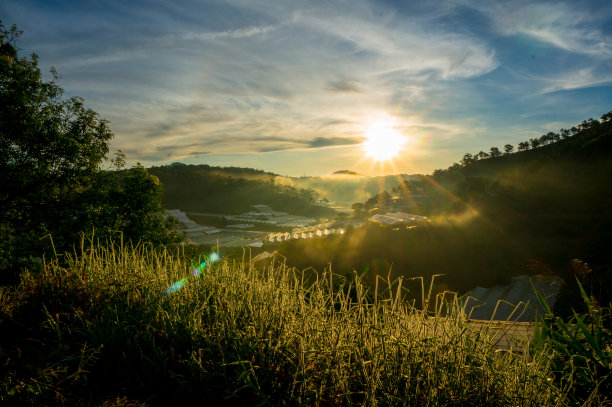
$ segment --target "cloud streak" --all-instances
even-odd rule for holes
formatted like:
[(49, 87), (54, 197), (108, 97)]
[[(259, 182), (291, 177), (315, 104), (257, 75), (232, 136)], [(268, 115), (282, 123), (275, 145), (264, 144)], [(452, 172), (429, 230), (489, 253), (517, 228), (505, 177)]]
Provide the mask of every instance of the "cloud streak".
[(601, 17), (591, 12), (581, 4), (575, 2), (571, 6), (565, 3), (543, 3), (539, 4), (528, 2), (517, 7), (516, 4), (502, 3), (495, 12), (494, 18), (502, 32), (507, 35), (523, 35), (531, 37), (543, 42), (570, 52), (589, 55), (599, 59), (609, 59), (612, 55), (612, 37), (596, 26)]

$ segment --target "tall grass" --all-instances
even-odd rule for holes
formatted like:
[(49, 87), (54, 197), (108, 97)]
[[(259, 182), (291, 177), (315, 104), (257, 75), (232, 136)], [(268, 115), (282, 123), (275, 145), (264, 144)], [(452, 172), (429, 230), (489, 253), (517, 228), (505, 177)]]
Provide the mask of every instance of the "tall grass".
[[(12, 327), (10, 335), (0, 337), (0, 356), (5, 360), (0, 383), (0, 401), (45, 404), (155, 404), (182, 403), (270, 405), (563, 405), (570, 402), (566, 390), (556, 383), (551, 360), (544, 352), (530, 352), (530, 343), (520, 344), (524, 352), (496, 350), (492, 333), (485, 328), (473, 332), (456, 301), (445, 304), (456, 316), (429, 315), (402, 300), (402, 281), (377, 281), (376, 287), (366, 288), (358, 278), (340, 281), (331, 271), (310, 277), (275, 261), (259, 268), (247, 258), (242, 261), (223, 260), (193, 269), (203, 258), (193, 263), (177, 252), (155, 251), (145, 246), (129, 247), (83, 244), (79, 253), (66, 258), (63, 267), (56, 261), (47, 264), (39, 276), (26, 276), (16, 292), (3, 292), (4, 321), (0, 327)], [(167, 289), (183, 279), (184, 285), (172, 292)]]

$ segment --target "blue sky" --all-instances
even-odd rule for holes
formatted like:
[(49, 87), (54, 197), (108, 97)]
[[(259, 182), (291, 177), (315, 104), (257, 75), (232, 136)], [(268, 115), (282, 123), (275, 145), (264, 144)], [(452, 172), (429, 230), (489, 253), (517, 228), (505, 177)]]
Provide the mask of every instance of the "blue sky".
[[(17, 24), (24, 32), (18, 44), (23, 52), (37, 52), (43, 72), (53, 65), (63, 77), (60, 83), (68, 96), (83, 96), (88, 106), (110, 121), (115, 137), (110, 148), (125, 151), (129, 162), (158, 165), (175, 161), (252, 167), (285, 175), (324, 175), (344, 168), (372, 175), (386, 172), (427, 173), (460, 160), (463, 154), (520, 142), (612, 111), (612, 4), (608, 1), (552, 2), (522, 1), (302, 1), (280, 0), (176, 1), (0, 0), (0, 17), (6, 26)], [(387, 123), (407, 141), (391, 163), (377, 164), (365, 156), (361, 144), (371, 123)]]

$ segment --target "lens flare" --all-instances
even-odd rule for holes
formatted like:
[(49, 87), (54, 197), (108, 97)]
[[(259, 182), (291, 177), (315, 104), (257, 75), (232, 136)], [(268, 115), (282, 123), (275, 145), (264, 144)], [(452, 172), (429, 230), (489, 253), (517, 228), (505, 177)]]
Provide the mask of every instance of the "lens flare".
[(184, 277), (184, 279), (179, 280), (172, 284), (169, 288), (164, 291), (164, 295), (166, 295), (166, 296), (175, 292), (182, 288), (186, 283), (187, 281)]
[(194, 267), (192, 270), (192, 275), (195, 277), (199, 276), (204, 268), (206, 267), (206, 262), (204, 261), (202, 261), (199, 265)]
[[(208, 257), (207, 261), (203, 261), (199, 264), (194, 266), (191, 271), (191, 275), (194, 277), (198, 277), (204, 270), (207, 266), (220, 260), (220, 258), (217, 252), (212, 252)], [(181, 289), (187, 282), (187, 278), (184, 278), (177, 281), (164, 291), (165, 296), (169, 295)]]

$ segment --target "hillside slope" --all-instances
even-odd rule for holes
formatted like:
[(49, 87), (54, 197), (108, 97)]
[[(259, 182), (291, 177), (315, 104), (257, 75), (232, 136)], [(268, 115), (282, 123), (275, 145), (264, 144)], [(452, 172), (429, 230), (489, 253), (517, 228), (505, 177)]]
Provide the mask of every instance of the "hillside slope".
[(540, 240), (542, 245), (547, 241), (563, 248), (565, 255), (557, 257), (557, 261), (563, 263), (577, 257), (593, 263), (610, 264), (609, 242), (612, 237), (612, 144), (612, 121), (601, 122), (593, 121), (590, 126), (570, 137), (551, 144), (529, 150), (474, 162), (461, 167), (456, 166), (434, 173), (432, 180), (439, 185), (438, 192), (451, 193), (464, 204), (474, 207), (484, 216), (508, 230)]
[(159, 178), (163, 185), (162, 201), (165, 207), (171, 209), (177, 208), (188, 212), (208, 212), (228, 214), (235, 214), (248, 211), (251, 205), (260, 204), (268, 205), (274, 209), (281, 210), (294, 214), (316, 217), (333, 217), (336, 213), (331, 209), (314, 205), (315, 194), (312, 190), (300, 189), (291, 186), (279, 185), (275, 183), (276, 174), (244, 168), (228, 167), (230, 168), (214, 167), (206, 165), (172, 165), (150, 168), (149, 172)]

